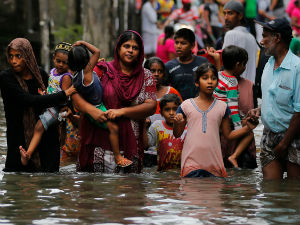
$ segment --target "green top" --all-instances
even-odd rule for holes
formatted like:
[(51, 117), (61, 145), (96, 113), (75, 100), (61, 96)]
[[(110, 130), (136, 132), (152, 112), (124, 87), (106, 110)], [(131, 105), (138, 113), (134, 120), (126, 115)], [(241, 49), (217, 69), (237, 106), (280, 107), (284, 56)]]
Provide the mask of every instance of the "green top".
[(292, 37), (292, 40), (290, 44), (290, 48), (292, 52), (296, 55), (300, 55), (300, 39), (294, 37), (293, 39)]
[(257, 14), (257, 9), (256, 0), (246, 0), (245, 9), (245, 17), (248, 18), (256, 18)]

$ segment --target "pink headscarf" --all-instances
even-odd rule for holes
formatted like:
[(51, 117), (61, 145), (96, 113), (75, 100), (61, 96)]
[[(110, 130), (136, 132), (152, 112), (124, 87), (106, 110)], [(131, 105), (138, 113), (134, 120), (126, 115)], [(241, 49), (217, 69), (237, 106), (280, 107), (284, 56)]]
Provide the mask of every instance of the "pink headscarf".
[[(142, 38), (137, 32), (130, 30), (123, 33), (119, 38), (115, 50), (114, 60), (110, 62), (99, 62), (93, 70), (100, 76), (103, 74), (101, 81), (103, 88), (103, 104), (109, 109), (117, 109), (130, 106), (139, 94), (140, 93), (144, 83), (144, 69), (142, 65), (144, 58), (144, 50)], [(132, 73), (129, 75), (123, 73), (120, 66), (119, 59), (119, 48), (123, 43), (120, 42), (124, 36), (130, 34), (132, 38), (125, 41), (132, 40), (135, 35), (138, 39), (137, 43), (140, 43), (139, 55), (137, 61), (134, 65)], [(133, 131), (130, 119), (128, 118), (118, 118), (120, 147), (124, 150), (125, 157), (132, 159), (139, 155), (144, 155), (136, 150), (143, 150), (142, 146), (137, 146), (136, 137)], [(83, 139), (86, 139), (86, 143), (91, 143), (90, 139), (94, 137), (85, 136), (84, 131), (82, 134)], [(139, 140), (139, 145), (141, 145), (143, 141)], [(104, 130), (102, 131), (106, 133), (108, 133)]]

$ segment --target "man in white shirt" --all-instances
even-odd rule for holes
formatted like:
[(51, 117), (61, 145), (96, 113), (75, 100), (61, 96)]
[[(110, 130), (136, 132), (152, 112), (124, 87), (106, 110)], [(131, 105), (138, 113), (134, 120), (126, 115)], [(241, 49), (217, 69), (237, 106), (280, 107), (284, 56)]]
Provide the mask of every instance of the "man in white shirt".
[(159, 30), (158, 32), (157, 23), (157, 13), (155, 9), (155, 5), (156, 1), (154, 0), (149, 0), (143, 5), (141, 14), (142, 16), (142, 34), (144, 45), (144, 49), (145, 57), (148, 58), (155, 55), (156, 51), (157, 41)]
[(244, 21), (244, 8), (242, 4), (238, 1), (233, 0), (228, 2), (224, 5), (223, 12), (225, 21), (225, 25), (228, 30), (225, 35), (224, 40), (223, 49), (230, 45), (234, 45), (243, 48), (247, 51), (248, 55), (248, 61), (246, 67), (246, 69), (241, 76), (249, 80), (253, 83), (255, 83), (256, 70), (257, 56), (258, 46), (255, 39), (248, 31), (243, 25)]

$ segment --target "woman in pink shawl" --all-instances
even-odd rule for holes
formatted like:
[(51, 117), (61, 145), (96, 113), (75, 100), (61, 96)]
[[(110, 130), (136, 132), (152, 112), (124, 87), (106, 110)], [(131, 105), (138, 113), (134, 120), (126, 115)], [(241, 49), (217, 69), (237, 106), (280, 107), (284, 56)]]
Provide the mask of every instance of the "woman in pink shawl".
[[(143, 41), (140, 35), (134, 31), (126, 31), (120, 36), (116, 46), (114, 60), (108, 63), (104, 62), (98, 63), (94, 70), (100, 78), (103, 88), (103, 102), (108, 110), (105, 113), (94, 106), (88, 103), (78, 94), (73, 95), (73, 100), (78, 109), (82, 112), (90, 115), (96, 120), (100, 122), (104, 122), (108, 119), (116, 122), (119, 128), (119, 137), (120, 151), (127, 158), (133, 161), (132, 165), (124, 169), (124, 172), (133, 172), (138, 173), (142, 171), (143, 157), (143, 147), (142, 138), (143, 126), (145, 118), (153, 114), (156, 108), (156, 91), (155, 84), (150, 71), (143, 68), (142, 64), (144, 59)], [(80, 124), (81, 146), (78, 163), (78, 170), (90, 172), (119, 172), (120, 168), (116, 165), (109, 140), (108, 135), (108, 130), (95, 126), (84, 116)]]

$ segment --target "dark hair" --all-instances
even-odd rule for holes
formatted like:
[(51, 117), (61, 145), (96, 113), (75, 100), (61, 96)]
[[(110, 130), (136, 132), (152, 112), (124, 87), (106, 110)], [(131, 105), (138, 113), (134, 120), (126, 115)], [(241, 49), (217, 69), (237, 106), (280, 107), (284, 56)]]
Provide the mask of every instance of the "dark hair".
[(143, 48), (143, 43), (141, 38), (137, 33), (130, 31), (125, 31), (119, 38), (119, 40), (116, 46), (117, 53), (119, 59), (119, 53), (121, 45), (126, 42), (131, 40), (135, 40), (137, 42), (139, 49), (139, 53), (138, 57), (139, 59), (142, 52), (144, 47)]
[(74, 46), (70, 51), (68, 55), (68, 64), (69, 68), (73, 71), (79, 71), (85, 68), (89, 62), (90, 58), (89, 52), (87, 48), (85, 46), (81, 45), (79, 46)]
[(248, 59), (248, 55), (247, 51), (243, 48), (237, 46), (231, 45), (226, 47), (225, 47), (222, 52), (222, 56), (223, 64), (224, 68), (228, 70), (232, 70), (236, 64), (236, 63), (240, 62), (241, 63), (246, 61), (247, 63)]
[(168, 26), (165, 27), (164, 32), (165, 36), (163, 41), (163, 45), (164, 45), (167, 39), (172, 37), (174, 34), (174, 30), (173, 26), (168, 25)]
[(191, 45), (195, 44), (195, 35), (193, 31), (187, 28), (182, 28), (178, 30), (175, 34), (174, 39), (178, 38), (182, 38), (188, 41)]
[(162, 60), (158, 57), (154, 56), (155, 57), (152, 57), (146, 60), (144, 64), (144, 68), (148, 69), (149, 71), (151, 67), (151, 66), (153, 63), (157, 63), (161, 65), (164, 71), (165, 71), (165, 66)]
[(159, 103), (160, 109), (160, 110), (164, 110), (163, 109), (167, 104), (169, 102), (174, 102), (175, 104), (179, 106), (181, 104), (181, 100), (178, 95), (174, 94), (167, 94), (165, 95), (161, 98)]
[(201, 76), (204, 76), (202, 75), (206, 74), (210, 69), (213, 73), (217, 78), (217, 80), (219, 80), (218, 77), (218, 72), (216, 68), (213, 64), (209, 63), (205, 63), (198, 66), (198, 67), (194, 74), (195, 82), (198, 82)]

